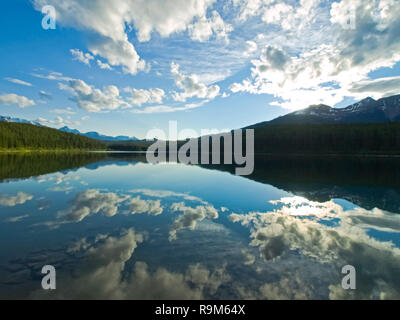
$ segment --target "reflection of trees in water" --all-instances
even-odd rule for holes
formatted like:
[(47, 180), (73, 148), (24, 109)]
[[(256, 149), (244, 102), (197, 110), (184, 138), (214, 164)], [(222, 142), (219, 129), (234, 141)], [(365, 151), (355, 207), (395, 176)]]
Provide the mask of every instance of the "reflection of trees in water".
[[(298, 156), (282, 156), (265, 155), (256, 157), (254, 173), (246, 178), (268, 184), (314, 201), (324, 202), (334, 198), (342, 198), (367, 209), (372, 209), (376, 207), (393, 212), (400, 213), (400, 158), (360, 157), (346, 157), (330, 156), (320, 157)], [(221, 165), (210, 165), (201, 167), (234, 173), (235, 166)]]

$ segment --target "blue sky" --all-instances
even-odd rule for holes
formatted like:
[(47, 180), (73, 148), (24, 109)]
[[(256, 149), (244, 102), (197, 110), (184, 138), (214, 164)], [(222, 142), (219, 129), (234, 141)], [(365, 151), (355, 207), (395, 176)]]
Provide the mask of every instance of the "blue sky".
[[(369, 96), (377, 98), (400, 93), (400, 0), (281, 1), (267, 0), (81, 0), (7, 0), (2, 3), (0, 26), (0, 115), (36, 120), (48, 126), (59, 127), (66, 125), (84, 132), (93, 130), (112, 135), (126, 135), (144, 138), (150, 129), (158, 128), (167, 130), (169, 120), (178, 121), (179, 129), (191, 128), (199, 132), (203, 129), (232, 129), (267, 120), (318, 103), (341, 107)], [(52, 5), (56, 13), (56, 29), (44, 29), (41, 22), (45, 15), (41, 12), (44, 5)]]

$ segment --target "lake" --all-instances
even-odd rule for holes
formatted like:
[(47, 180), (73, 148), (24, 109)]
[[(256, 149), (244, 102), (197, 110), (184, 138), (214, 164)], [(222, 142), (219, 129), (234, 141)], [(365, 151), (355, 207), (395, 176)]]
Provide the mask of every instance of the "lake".
[[(233, 175), (235, 167), (220, 165), (198, 166), (175, 163), (149, 164), (144, 154), (115, 153), (59, 154), (15, 154), (0, 154), (0, 298), (27, 299), (400, 299), (400, 158), (300, 157), (257, 156), (254, 173), (247, 177)], [(42, 267), (46, 265), (55, 266), (57, 290), (42, 290)], [(342, 267), (352, 265), (356, 272), (356, 290), (345, 290), (342, 286)]]

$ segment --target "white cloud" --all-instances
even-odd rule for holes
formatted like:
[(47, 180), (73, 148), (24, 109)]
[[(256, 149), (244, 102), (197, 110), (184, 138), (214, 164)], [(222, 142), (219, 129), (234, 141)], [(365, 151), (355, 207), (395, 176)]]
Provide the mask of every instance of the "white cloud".
[(174, 100), (183, 102), (190, 98), (194, 97), (211, 100), (218, 96), (221, 88), (217, 85), (213, 85), (208, 87), (203, 83), (201, 83), (196, 75), (187, 76), (183, 74), (180, 70), (179, 65), (173, 62), (171, 65), (171, 73), (173, 74), (175, 82), (178, 87), (184, 92), (174, 93)]
[(64, 118), (60, 116), (58, 116), (52, 120), (49, 120), (42, 117), (39, 117), (36, 121), (43, 125), (48, 126), (62, 127), (67, 126), (74, 125), (78, 125), (81, 123), (78, 121), (72, 121)]
[(364, 95), (376, 98), (377, 99), (387, 96), (398, 95), (400, 92), (400, 75), (395, 77), (391, 77), (381, 78), (373, 80), (367, 80), (352, 84), (349, 90), (352, 93), (359, 95)]
[(97, 63), (100, 68), (100, 69), (109, 70), (113, 70), (112, 68), (109, 64), (105, 63), (104, 63), (100, 60), (96, 60)]
[(244, 53), (244, 54), (246, 57), (250, 56), (258, 50), (258, 46), (256, 42), (249, 40), (250, 41), (246, 41), (246, 47)]
[(146, 69), (146, 64), (144, 60), (141, 60), (134, 47), (127, 39), (121, 40), (115, 40), (111, 38), (101, 38), (91, 42), (88, 46), (89, 50), (95, 55), (101, 56), (107, 60), (109, 65), (114, 66), (121, 66), (124, 73), (136, 75), (138, 71), (142, 71)]
[(76, 114), (71, 107), (68, 107), (64, 109), (54, 109), (50, 111), (50, 112), (58, 114), (66, 114), (71, 115)]
[(71, 49), (70, 51), (72, 55), (74, 60), (77, 60), (87, 65), (90, 65), (90, 61), (94, 59), (94, 58), (92, 55), (88, 53), (84, 53), (78, 49)]
[(14, 206), (23, 204), (33, 199), (33, 196), (25, 193), (23, 192), (18, 192), (15, 196), (7, 195), (1, 195), (0, 198), (0, 204), (1, 206), (14, 207)]
[(130, 102), (134, 105), (138, 106), (142, 106), (144, 104), (152, 104), (156, 103), (161, 104), (165, 95), (165, 94), (164, 90), (157, 88), (147, 90), (141, 89), (133, 89), (127, 88), (127, 92), (128, 90), (131, 94), (131, 97), (128, 98)]
[[(275, 102), (287, 109), (301, 109), (313, 104), (322, 103), (332, 105), (339, 103), (347, 96), (359, 99), (365, 97), (366, 92), (376, 97), (396, 93), (396, 90), (389, 90), (383, 86), (374, 85), (374, 90), (363, 92), (358, 83), (372, 80), (368, 78), (369, 73), (382, 67), (390, 67), (400, 60), (399, 22), (397, 18), (400, 13), (400, 8), (393, 0), (381, 0), (372, 2), (343, 0), (327, 6), (316, 0), (304, 1), (292, 6), (284, 3), (262, 2), (258, 0), (259, 10), (252, 12), (253, 15), (260, 15), (267, 25), (276, 25), (279, 29), (261, 37), (267, 47), (259, 59), (251, 61), (253, 65), (251, 77), (231, 86), (233, 92), (243, 91), (255, 94), (271, 94), (284, 102)], [(393, 80), (387, 84), (395, 85)], [(348, 24), (349, 19), (355, 22)], [(273, 50), (272, 55), (267, 52)]]
[(5, 78), (5, 80), (6, 80), (13, 83), (22, 85), (27, 86), (32, 86), (32, 84), (19, 79), (11, 78)]
[(229, 33), (233, 31), (233, 27), (229, 24), (225, 23), (217, 11), (213, 11), (210, 18), (203, 17), (197, 20), (194, 24), (190, 25), (188, 29), (191, 39), (202, 42), (209, 40), (215, 33), (216, 40), (223, 40), (229, 43)]
[(164, 113), (171, 113), (183, 111), (187, 111), (201, 107), (205, 103), (210, 101), (208, 100), (203, 100), (202, 102), (198, 103), (187, 104), (182, 106), (174, 107), (163, 105), (152, 106), (146, 107), (142, 109), (135, 109), (131, 111), (134, 113), (139, 114), (143, 114)]
[(129, 107), (129, 105), (123, 100), (117, 87), (112, 85), (104, 87), (102, 91), (87, 84), (82, 80), (76, 79), (72, 79), (74, 80), (69, 80), (65, 83), (60, 83), (59, 85), (60, 89), (65, 90), (71, 92), (74, 96), (73, 100), (76, 102), (79, 107), (90, 112), (97, 112), (105, 110), (114, 110), (123, 107)]
[(23, 108), (35, 105), (35, 102), (32, 100), (24, 96), (20, 96), (16, 94), (2, 94), (4, 95), (0, 95), (0, 103), (4, 104), (5, 105), (17, 105), (22, 108)]
[[(145, 62), (141, 60), (134, 47), (128, 40), (128, 34), (134, 25), (136, 34), (139, 41), (150, 41), (152, 32), (157, 32), (163, 37), (168, 37), (173, 34), (186, 31), (189, 25), (196, 19), (204, 19), (208, 9), (216, 0), (176, 0), (172, 1), (156, 0), (123, 0), (109, 1), (105, 0), (89, 1), (67, 0), (34, 0), (35, 8), (40, 11), (44, 5), (53, 5), (57, 12), (57, 23), (96, 34), (98, 38), (89, 40), (88, 47), (92, 54), (101, 56), (106, 59), (111, 66), (122, 66), (124, 72), (134, 74), (145, 69)], [(213, 19), (214, 28), (218, 34), (223, 34), (224, 30), (217, 19)]]

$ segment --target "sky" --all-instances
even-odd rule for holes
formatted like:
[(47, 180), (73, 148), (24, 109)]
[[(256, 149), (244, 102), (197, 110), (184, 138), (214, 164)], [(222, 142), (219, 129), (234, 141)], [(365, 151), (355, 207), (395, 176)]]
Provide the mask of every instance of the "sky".
[(224, 131), (268, 120), (316, 104), (325, 104), (336, 107), (343, 107), (369, 96), (376, 99), (400, 93), (400, 0), (284, 0), (69, 0), (3, 0), (2, 5), (0, 27), (0, 115), (39, 121), (44, 125), (59, 128), (65, 126), (85, 132), (94, 131), (110, 135), (124, 135), (144, 138), (151, 129), (162, 129), (168, 133), (169, 121), (177, 121), (179, 130), (192, 129), (199, 133), (201, 129)]

